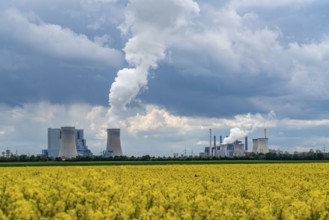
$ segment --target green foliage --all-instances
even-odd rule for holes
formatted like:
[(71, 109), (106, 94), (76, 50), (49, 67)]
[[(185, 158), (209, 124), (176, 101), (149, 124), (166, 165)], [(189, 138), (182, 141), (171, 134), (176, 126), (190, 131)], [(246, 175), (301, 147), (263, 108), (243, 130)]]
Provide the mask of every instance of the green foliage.
[[(250, 163), (267, 162), (265, 163), (274, 162), (287, 162), (324, 161), (329, 161), (329, 153), (324, 153), (320, 151), (311, 151), (307, 152), (291, 154), (287, 152), (270, 152), (266, 154), (257, 154), (252, 152), (243, 157), (204, 157), (198, 156), (162, 157), (158, 156), (158, 157), (147, 155), (138, 157), (132, 156), (116, 156), (112, 157), (94, 156), (88, 156), (84, 157), (80, 156), (73, 158), (64, 160), (59, 157), (53, 159), (38, 155), (38, 156), (30, 155), (13, 155), (10, 151), (4, 152), (0, 158), (0, 162), (16, 162), (16, 164), (27, 162), (35, 162), (35, 164), (50, 165), (57, 165), (70, 164), (79, 162), (88, 164), (89, 165), (104, 163), (104, 165), (127, 164), (149, 164), (147, 163), (156, 164), (156, 163), (163, 164), (175, 164), (204, 163)], [(0, 163), (0, 166), (4, 164)], [(45, 162), (47, 163), (40, 163)]]

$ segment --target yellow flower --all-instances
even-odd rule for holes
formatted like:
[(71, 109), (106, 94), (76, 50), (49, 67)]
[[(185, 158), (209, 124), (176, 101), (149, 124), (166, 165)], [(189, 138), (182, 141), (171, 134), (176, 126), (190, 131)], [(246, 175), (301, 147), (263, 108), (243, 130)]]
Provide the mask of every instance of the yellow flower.
[(291, 219), (328, 219), (329, 201), (328, 185), (329, 163), (312, 164), (257, 164), (223, 165), (174, 165), (158, 166), (64, 167), (33, 167), (0, 168), (0, 219), (128, 219)]

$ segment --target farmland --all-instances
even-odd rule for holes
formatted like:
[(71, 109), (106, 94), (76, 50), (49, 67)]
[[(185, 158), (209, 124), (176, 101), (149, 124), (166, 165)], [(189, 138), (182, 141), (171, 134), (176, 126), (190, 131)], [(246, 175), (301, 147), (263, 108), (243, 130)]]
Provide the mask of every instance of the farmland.
[(135, 165), (107, 166), (102, 165), (94, 166), (64, 166), (12, 167), (0, 167), (0, 219), (279, 219), (329, 219), (329, 163), (266, 163), (264, 164), (197, 164), (181, 165), (177, 164), (157, 165)]

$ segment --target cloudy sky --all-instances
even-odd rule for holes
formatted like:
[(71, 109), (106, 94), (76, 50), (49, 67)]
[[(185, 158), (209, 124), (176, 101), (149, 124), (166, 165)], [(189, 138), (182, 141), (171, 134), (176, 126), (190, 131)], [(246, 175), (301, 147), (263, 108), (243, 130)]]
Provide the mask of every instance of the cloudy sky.
[(198, 154), (208, 142), (209, 127), (217, 137), (230, 135), (230, 130), (248, 133), (251, 147), (251, 138), (263, 137), (263, 131), (266, 127), (271, 148), (290, 151), (329, 148), (329, 71), (329, 5), (326, 1), (304, 0), (297, 1), (287, 0), (270, 1), (240, 0), (128, 0), (47, 0), (13, 0), (0, 2), (0, 152), (8, 148), (22, 154), (37, 154), (47, 146), (47, 129), (70, 125), (84, 129), (89, 148), (97, 155), (106, 148), (106, 128), (120, 126), (123, 150), (126, 155), (170, 155), (178, 153)]

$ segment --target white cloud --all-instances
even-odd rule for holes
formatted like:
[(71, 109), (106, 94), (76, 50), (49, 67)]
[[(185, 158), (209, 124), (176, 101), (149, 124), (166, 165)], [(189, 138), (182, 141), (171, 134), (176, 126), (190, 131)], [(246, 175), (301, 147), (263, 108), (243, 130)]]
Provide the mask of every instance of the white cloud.
[[(184, 54), (191, 53), (187, 57), (190, 61), (192, 66), (204, 65), (206, 69), (210, 63), (220, 69), (224, 68), (230, 74), (249, 74), (253, 75), (257, 74), (274, 75), (277, 77), (285, 77), (287, 69), (291, 68), (291, 61), (278, 40), (280, 33), (276, 30), (271, 30), (266, 27), (249, 27), (251, 16), (241, 16), (234, 9), (228, 8), (215, 9), (206, 7), (200, 9), (204, 11), (205, 17), (200, 21), (186, 31), (178, 32), (172, 39), (172, 48), (177, 51), (181, 52), (175, 58), (179, 62), (185, 57)], [(222, 74), (224, 73), (213, 71), (213, 74)], [(252, 19), (258, 19), (255, 15)], [(191, 57), (198, 57), (198, 60)], [(188, 65), (184, 61), (183, 65)]]
[[(184, 0), (174, 1), (131, 1), (127, 9), (127, 20), (125, 28), (129, 33), (120, 40), (118, 36), (109, 34), (119, 32), (114, 26), (123, 22), (126, 1), (106, 0), (93, 0), (57, 1), (50, 9), (44, 10), (49, 3), (40, 0), (24, 1), (5, 1), (1, 6), (14, 8), (0, 11), (0, 38), (2, 45), (0, 49), (0, 68), (15, 71), (24, 68), (24, 74), (28, 72), (35, 54), (66, 61), (77, 61), (77, 65), (99, 64), (103, 66), (114, 66), (120, 63), (121, 53), (113, 48), (113, 44), (121, 45), (130, 34), (147, 33), (147, 36), (142, 34), (139, 39), (132, 38), (125, 52), (134, 52), (136, 56), (126, 56), (131, 64), (138, 63), (143, 55), (140, 51), (149, 53), (150, 49), (157, 49), (149, 56), (153, 67), (157, 67), (156, 61), (163, 59), (166, 53), (170, 54), (169, 63), (171, 70), (199, 76), (202, 82), (202, 74), (210, 74), (215, 81), (219, 75), (221, 80), (227, 80), (238, 89), (218, 90), (221, 94), (213, 94), (222, 97), (233, 91), (238, 97), (249, 99), (253, 105), (264, 112), (273, 109), (277, 112), (298, 117), (304, 114), (310, 117), (320, 117), (318, 113), (326, 115), (324, 102), (329, 98), (328, 72), (329, 44), (328, 38), (299, 41), (310, 43), (286, 42), (289, 37), (276, 25), (286, 21), (286, 17), (274, 18), (271, 14), (264, 16), (264, 12), (283, 9), (297, 14), (289, 14), (289, 18), (299, 20), (302, 15), (295, 7), (304, 7), (313, 2), (312, 10), (316, 1), (308, 0), (297, 1), (288, 0), (268, 1), (244, 0), (215, 3), (199, 1), (200, 8), (196, 2)], [(6, 146), (20, 145), (30, 151), (33, 144), (40, 148), (46, 145), (45, 128), (52, 126), (75, 125), (87, 129), (88, 143), (98, 149), (102, 147), (106, 138), (106, 108), (101, 106), (91, 106), (87, 104), (72, 104), (67, 106), (45, 103), (35, 103), (13, 108), (1, 106), (0, 135)], [(137, 110), (129, 110), (121, 122), (126, 149), (137, 154), (151, 152), (168, 153), (168, 148), (176, 150), (181, 146), (205, 144), (209, 127), (226, 132), (240, 120), (244, 120), (245, 114), (230, 119), (199, 117), (191, 117), (176, 115), (161, 107), (154, 105), (147, 105), (140, 114), (136, 114)], [(277, 126), (288, 130), (321, 129), (329, 125), (328, 120), (296, 120), (288, 119), (277, 120)], [(242, 79), (250, 86), (260, 88), (258, 94), (248, 94), (253, 88), (244, 87), (240, 84), (233, 84), (235, 79)], [(291, 28), (291, 34), (307, 32), (309, 23), (304, 26)], [(266, 121), (260, 127), (276, 126), (272, 122)], [(48, 12), (69, 17), (44, 16)], [(200, 13), (196, 17), (186, 16), (191, 11)], [(319, 21), (315, 11), (307, 12), (315, 16), (314, 21)], [(140, 39), (144, 42), (140, 47), (134, 47)], [(160, 46), (155, 39), (165, 40)], [(100, 75), (99, 80), (105, 81), (105, 75)], [(127, 74), (128, 87), (132, 78)], [(169, 35), (166, 31), (170, 25), (172, 31)], [(93, 30), (83, 28), (89, 24)], [(207, 106), (202, 114), (207, 115)], [(226, 103), (215, 103), (224, 107)], [(296, 142), (300, 141), (298, 137), (293, 137)], [(281, 135), (289, 136), (289, 131)], [(275, 19), (285, 20), (277, 23)], [(179, 19), (173, 20), (178, 13)], [(319, 35), (325, 36), (324, 30)], [(150, 4), (145, 8), (145, 2)], [(58, 9), (65, 9), (59, 13)]]
[(162, 130), (171, 130), (174, 132), (184, 133), (192, 128), (190, 126), (188, 123), (188, 119), (185, 117), (181, 117), (173, 115), (164, 109), (162, 109), (157, 106), (150, 105), (146, 107), (145, 113), (140, 114), (140, 113), (127, 119), (128, 131), (134, 134), (147, 131), (149, 132), (152, 131), (159, 133)]
[(322, 41), (317, 43), (304, 44), (300, 45), (296, 43), (290, 43), (288, 52), (294, 63), (294, 68), (291, 70), (292, 74), (291, 83), (294, 87), (298, 89), (299, 93), (303, 95), (307, 95), (313, 97), (317, 99), (327, 99), (329, 96), (329, 87), (326, 81), (328, 76), (327, 71), (329, 67), (329, 42), (327, 38)]
[[(201, 5), (201, 13), (202, 17), (199, 20), (192, 22), (190, 26), (175, 33), (170, 39), (171, 44), (169, 48), (170, 52), (170, 64), (183, 69), (185, 73), (197, 75), (209, 74), (219, 79), (244, 77), (247, 81), (250, 75), (249, 83), (257, 85), (251, 81), (262, 77), (261, 82), (265, 85), (269, 85), (268, 90), (263, 90), (273, 94), (281, 92), (280, 103), (274, 105), (275, 100), (265, 97), (263, 101), (262, 94), (251, 98), (255, 104), (259, 103), (259, 109), (269, 109), (265, 106), (271, 106), (277, 111), (284, 112), (287, 108), (294, 107), (288, 112), (297, 111), (293, 98), (301, 99), (312, 98), (316, 100), (326, 100), (329, 96), (329, 86), (326, 82), (328, 77), (327, 71), (329, 67), (329, 46), (327, 38), (321, 39), (316, 42), (305, 44), (299, 44), (295, 42), (288, 43), (288, 44), (281, 42), (281, 32), (279, 28), (271, 29), (265, 25), (256, 26), (252, 24), (262, 23), (260, 18), (254, 12), (248, 11), (241, 16), (235, 8), (229, 7), (215, 8), (211, 8), (206, 5)], [(280, 1), (272, 4), (292, 4), (292, 1)], [(305, 4), (311, 1), (303, 1)], [(265, 1), (270, 5), (270, 1)], [(289, 102), (281, 102), (285, 100)]]
[(90, 4), (99, 3), (114, 3), (118, 1), (116, 0), (80, 0), (84, 3)]
[(315, 150), (313, 148), (309, 147), (300, 146), (296, 146), (292, 149), (294, 149), (294, 152), (309, 152), (311, 150)]
[(5, 136), (13, 133), (14, 131), (15, 133), (15, 127), (13, 126), (2, 126), (2, 128), (0, 130), (0, 136), (6, 137)]
[(94, 42), (98, 44), (99, 46), (104, 47), (109, 47), (109, 46), (111, 42), (111, 36), (107, 35), (104, 35), (100, 36), (95, 36), (94, 38)]
[(295, 128), (300, 129), (308, 127), (326, 126), (329, 126), (329, 120), (327, 119), (314, 120), (310, 120), (304, 119), (306, 120), (300, 119), (282, 119), (277, 123), (279, 123), (284, 126), (287, 126)]
[[(279, 150), (289, 150), (289, 144), (287, 147), (287, 141), (293, 140), (295, 145), (315, 147), (316, 146), (322, 146), (329, 143), (328, 137), (324, 136), (316, 136), (308, 135), (303, 138), (292, 136), (288, 132), (282, 133), (276, 137), (276, 131), (281, 130), (297, 130), (302, 135), (305, 129), (311, 129), (315, 130), (321, 126), (329, 126), (329, 120), (297, 120), (287, 119), (281, 120), (258, 114), (240, 115), (230, 119), (224, 118), (191, 117), (175, 115), (164, 108), (154, 105), (145, 105), (144, 111), (132, 109), (126, 114), (126, 118), (120, 122), (122, 147), (125, 154), (130, 155), (171, 155), (175, 152), (181, 153), (186, 149), (192, 151), (196, 154), (209, 144), (209, 128), (213, 129), (213, 135), (223, 135), (228, 133), (230, 128), (246, 120), (257, 120), (257, 128), (254, 133), (249, 134), (249, 137), (256, 137), (262, 133), (262, 128), (269, 128), (269, 133), (271, 145), (282, 146)], [(64, 126), (73, 126), (84, 129), (84, 132), (87, 144), (94, 154), (98, 154), (105, 149), (106, 143), (106, 133), (107, 123), (106, 118), (107, 108), (103, 106), (93, 106), (88, 104), (80, 103), (65, 105), (53, 104), (46, 102), (41, 102), (37, 103), (30, 103), (19, 106), (13, 107), (2, 104), (0, 108), (1, 113), (0, 118), (1, 123), (0, 128), (0, 152), (8, 148), (14, 151), (17, 149), (19, 153), (25, 153), (36, 154), (41, 152), (41, 149), (47, 148), (47, 128), (58, 128)]]
[[(89, 148), (96, 154), (105, 149), (106, 141), (106, 133), (107, 123), (106, 118), (107, 108), (102, 106), (93, 106), (81, 103), (66, 105), (53, 104), (46, 102), (40, 102), (38, 103), (30, 103), (20, 106), (12, 107), (5, 105), (0, 105), (0, 110), (2, 113), (0, 116), (1, 126), (0, 124), (1, 147), (7, 147), (14, 151), (16, 148), (21, 153), (29, 153), (36, 154), (41, 152), (41, 149), (47, 148), (47, 128), (58, 128), (64, 126), (74, 126), (85, 130), (85, 134)], [(237, 116), (233, 119), (209, 118), (183, 117), (175, 115), (165, 109), (158, 106), (151, 105), (147, 105), (144, 112), (138, 114), (134, 109), (127, 113), (127, 118), (119, 123), (122, 131), (122, 143), (124, 152), (129, 155), (142, 155), (146, 154), (159, 155), (170, 155), (172, 151), (182, 151), (187, 147), (203, 147), (202, 143), (207, 143), (209, 127), (215, 130), (228, 130), (231, 126), (248, 116), (242, 115)], [(268, 121), (264, 121), (259, 127), (266, 126), (270, 126)], [(258, 118), (262, 116), (254, 115), (250, 117)]]
[(231, 0), (229, 3), (230, 6), (237, 8), (275, 8), (289, 6), (296, 7), (309, 4), (317, 1), (314, 0), (301, 0), (297, 1), (293, 0), (278, 0), (274, 1), (270, 0), (264, 0), (260, 1), (256, 0)]
[(41, 153), (41, 149), (47, 148), (47, 128), (58, 128), (64, 126), (74, 126), (85, 129), (85, 134), (87, 137), (87, 145), (89, 142), (92, 151), (99, 153), (101, 149), (105, 149), (105, 139), (98, 135), (107, 127), (102, 127), (107, 124), (101, 122), (105, 122), (104, 118), (106, 109), (98, 106), (91, 106), (87, 104), (74, 104), (66, 106), (55, 104), (51, 104), (47, 102), (41, 102), (39, 103), (30, 103), (20, 106), (12, 107), (5, 105), (0, 105), (1, 117), (0, 115), (1, 126), (0, 124), (1, 141), (0, 146), (10, 148), (13, 150), (17, 149), (19, 153), (29, 153), (36, 154)]
[(15, 43), (34, 50), (40, 53), (45, 54), (64, 59), (85, 61), (99, 64), (103, 66), (114, 66), (116, 67), (120, 65), (122, 61), (122, 56), (120, 52), (112, 48), (102, 45), (102, 46), (95, 42), (89, 39), (86, 35), (73, 32), (71, 29), (62, 27), (60, 25), (52, 24), (46, 24), (35, 15), (31, 13), (27, 15), (14, 8), (10, 8), (0, 12), (0, 32), (6, 39), (6, 41), (14, 41)]
[[(174, 115), (165, 109), (154, 105), (147, 105), (144, 112), (126, 118), (125, 122), (121, 122), (121, 125), (127, 128), (127, 131), (133, 135), (147, 135), (148, 138), (152, 137), (157, 138), (160, 136), (166, 136), (174, 138), (177, 136), (186, 136), (187, 139), (192, 139), (193, 135), (194, 134), (207, 132), (210, 128), (218, 130), (219, 129), (225, 129), (229, 130), (229, 128), (237, 126), (237, 124), (246, 123), (253, 124), (253, 131), (257, 128), (272, 127), (276, 127), (276, 121), (273, 117), (271, 112), (267, 117), (260, 114), (251, 115), (253, 114), (239, 115), (235, 116), (233, 119), (197, 117), (186, 117)], [(203, 142), (197, 141), (196, 145)]]

